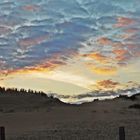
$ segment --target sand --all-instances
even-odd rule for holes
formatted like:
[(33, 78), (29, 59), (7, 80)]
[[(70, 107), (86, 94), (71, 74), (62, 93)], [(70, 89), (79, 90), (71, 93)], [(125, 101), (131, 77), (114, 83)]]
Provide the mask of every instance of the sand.
[(136, 104), (140, 104), (140, 95), (136, 96), (136, 100), (133, 100), (122, 98), (115, 99), (113, 100), (97, 101), (80, 105), (70, 105), (64, 104), (56, 100), (49, 100), (44, 97), (33, 96), (7, 95), (0, 95), (0, 126), (5, 126), (6, 132), (6, 140), (119, 140), (119, 127), (124, 125), (126, 134), (126, 140), (140, 140), (140, 108), (128, 108), (132, 105)]

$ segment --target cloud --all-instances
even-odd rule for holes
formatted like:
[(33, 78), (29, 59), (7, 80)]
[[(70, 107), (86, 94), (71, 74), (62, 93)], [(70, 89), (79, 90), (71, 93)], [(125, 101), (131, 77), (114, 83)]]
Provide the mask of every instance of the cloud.
[(20, 39), (18, 42), (19, 46), (22, 46), (20, 47), (27, 49), (25, 48), (30, 47), (36, 45), (37, 45), (47, 40), (48, 40), (49, 36), (47, 35), (42, 35), (44, 36), (39, 36), (34, 38), (30, 38)]
[(3, 36), (10, 33), (11, 32), (12, 32), (11, 28), (4, 26), (0, 26), (0, 35), (4, 35)]
[(6, 67), (6, 62), (4, 60), (0, 60), (0, 69), (1, 67), (0, 72), (0, 77), (2, 73), (6, 73), (5, 72), (4, 68)]
[[(0, 14), (0, 28), (1, 34), (5, 36), (6, 42), (9, 46), (2, 46), (0, 49), (0, 53), (5, 59), (7, 66), (5, 69), (12, 69), (23, 68), (28, 66), (33, 66), (40, 63), (40, 61), (45, 60), (49, 61), (56, 52), (60, 52), (59, 55), (68, 59), (72, 59), (77, 56), (73, 54), (81, 55), (79, 50), (82, 49), (88, 53), (81, 53), (87, 55), (86, 59), (87, 58), (93, 59), (99, 63), (110, 63), (110, 64), (114, 61), (111, 50), (115, 47), (125, 47), (123, 46), (126, 42), (116, 38), (117, 35), (126, 33), (123, 38), (126, 39), (128, 33), (136, 33), (137, 24), (134, 28), (134, 23), (139, 23), (134, 18), (132, 13), (131, 18), (128, 16), (123, 16), (123, 14), (119, 14), (116, 8), (121, 9), (117, 3), (114, 13), (114, 5), (105, 5), (103, 4), (106, 8), (109, 6), (110, 12), (105, 13), (101, 10), (95, 9), (94, 14), (91, 7), (90, 9), (85, 3), (81, 1), (79, 5), (77, 2), (64, 1), (66, 2), (60, 1), (58, 6), (56, 0), (46, 2), (44, 1), (40, 3), (32, 1), (27, 2), (17, 2), (18, 4), (14, 2), (10, 3), (2, 2), (0, 6), (4, 11)], [(113, 25), (117, 20), (116, 26), (122, 27), (119, 32)], [(95, 12), (99, 13), (91, 18), (87, 18), (89, 15), (89, 13), (94, 15)], [(78, 8), (71, 12), (70, 13), (69, 9), (74, 7)], [(98, 7), (102, 6), (102, 3), (97, 3)], [(60, 10), (56, 11), (52, 10), (57, 7)], [(128, 28), (125, 28), (127, 24), (132, 26)], [(123, 60), (123, 56), (118, 56), (118, 58)], [(139, 56), (138, 50), (136, 52), (136, 56)], [(5, 9), (5, 4), (10, 7)], [(79, 45), (83, 43), (87, 45)], [(83, 4), (84, 8), (80, 6)], [(73, 49), (73, 52), (69, 51)], [(63, 3), (62, 6), (60, 3)]]
[(126, 26), (134, 24), (136, 21), (134, 19), (126, 17), (118, 17), (117, 19), (117, 23), (113, 26), (118, 28), (121, 27), (126, 27)]
[(101, 45), (111, 45), (112, 43), (112, 42), (109, 38), (105, 37), (100, 37), (102, 38), (97, 39), (97, 43)]
[(85, 54), (82, 56), (87, 57), (97, 61), (97, 62), (104, 63), (108, 63), (110, 60), (111, 59), (107, 57), (98, 52), (93, 52), (95, 53)]
[(95, 66), (89, 65), (89, 69), (93, 72), (100, 75), (115, 75), (117, 72), (117, 68), (113, 66)]
[[(16, 74), (29, 73), (39, 74), (43, 73), (43, 75), (62, 69), (64, 66), (67, 70), (62, 73), (54, 74), (54, 78), (60, 79), (60, 81), (69, 82), (82, 86), (90, 84), (88, 77), (96, 78), (90, 81), (102, 79), (103, 81), (105, 77), (123, 79), (135, 80), (134, 75), (130, 76), (132, 69), (136, 69), (135, 78), (139, 70), (138, 66), (134, 67), (131, 64), (135, 65), (136, 61), (139, 61), (140, 53), (140, 47), (139, 39), (140, 41), (139, 26), (140, 22), (139, 13), (140, 6), (134, 2), (128, 1), (127, 3), (119, 1), (112, 1), (108, 3), (109, 0), (102, 2), (97, 0), (93, 3), (89, 0), (88, 3), (82, 0), (78, 2), (74, 0), (59, 0), (35, 1), (31, 0), (25, 1), (14, 1), (12, 2), (6, 2), (4, 1), (0, 3), (0, 58), (2, 58), (2, 62), (0, 62), (0, 72), (7, 76), (7, 74), (12, 75)], [(71, 75), (71, 69), (77, 71), (80, 69), (85, 77), (81, 79), (78, 77)], [(121, 71), (123, 71), (124, 65), (128, 68), (127, 75), (122, 76)], [(66, 76), (62, 78), (63, 73)], [(70, 69), (68, 66), (72, 64)], [(81, 83), (85, 80), (85, 82)]]
[(119, 82), (115, 82), (109, 79), (109, 80), (98, 81), (97, 83), (97, 87), (103, 89), (114, 89), (121, 84)]
[(116, 49), (114, 50), (113, 51), (114, 55), (115, 53), (115, 58), (116, 60), (121, 62), (122, 61), (123, 62), (127, 62), (131, 57), (130, 52), (129, 54), (128, 50), (124, 49)]
[(112, 81), (113, 80), (106, 80), (104, 81), (100, 81), (102, 85), (104, 82), (106, 86), (106, 82), (107, 83), (111, 85), (108, 89), (109, 90), (93, 89), (94, 90), (89, 92), (76, 95), (62, 95), (54, 94), (54, 96), (65, 102), (73, 103), (78, 104), (80, 104), (86, 102), (90, 102), (96, 99), (102, 100), (105, 99), (111, 99), (119, 96), (120, 95), (124, 95), (131, 96), (140, 92), (140, 86), (138, 83), (137, 86), (133, 87), (131, 87), (129, 82), (125, 84), (127, 84), (130, 86), (126, 88), (123, 87), (122, 89), (122, 87), (117, 89), (118, 90), (112, 90), (112, 87), (119, 85), (120, 83)]
[(113, 50), (113, 53), (118, 56), (119, 56), (122, 55), (120, 56), (127, 54), (129, 52), (127, 50), (121, 49), (115, 49), (117, 50)]
[(134, 34), (138, 32), (140, 30), (138, 28), (132, 27), (134, 28), (125, 29), (125, 32), (128, 34)]
[[(6, 70), (4, 69), (0, 71), (1, 74), (6, 76), (9, 75), (23, 74), (30, 73), (30, 74), (34, 72), (50, 72), (57, 68), (58, 67), (59, 67), (66, 64), (63, 60), (59, 59), (58, 58), (57, 54), (56, 56), (53, 57), (53, 55), (51, 60), (50, 58), (48, 62), (48, 60), (44, 60), (40, 61), (41, 62), (37, 64), (32, 66), (26, 66), (23, 68), (19, 68)], [(6, 64), (1, 62), (0, 65), (3, 66), (1, 65), (5, 66), (3, 65)]]
[(29, 12), (34, 12), (39, 10), (39, 6), (38, 5), (32, 4), (33, 5), (28, 5), (22, 6), (22, 9)]

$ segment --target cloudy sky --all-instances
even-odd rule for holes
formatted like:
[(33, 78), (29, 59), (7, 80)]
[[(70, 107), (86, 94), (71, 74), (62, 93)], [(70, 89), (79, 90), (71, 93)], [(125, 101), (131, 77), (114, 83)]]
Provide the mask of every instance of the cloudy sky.
[(0, 86), (22, 88), (40, 90), (47, 92), (54, 92), (60, 95), (69, 95), (84, 94), (93, 91), (101, 91), (106, 92), (111, 90), (116, 91), (121, 90), (125, 90), (130, 87), (138, 89), (140, 81), (140, 73), (139, 69), (140, 63), (140, 7), (139, 0), (68, 0), (0, 0)]

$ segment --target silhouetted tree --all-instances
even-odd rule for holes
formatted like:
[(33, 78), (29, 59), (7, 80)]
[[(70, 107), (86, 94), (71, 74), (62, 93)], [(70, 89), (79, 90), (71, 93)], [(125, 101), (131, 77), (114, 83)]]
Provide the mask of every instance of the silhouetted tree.
[(8, 95), (6, 94), (10, 95), (8, 94), (13, 95), (23, 95), (21, 96), (28, 95), (33, 95), (45, 97), (48, 97), (47, 94), (43, 93), (45, 92), (39, 91), (34, 91), (30, 89), (28, 90), (23, 89), (23, 88), (18, 90), (17, 88), (10, 88), (0, 87), (0, 96), (1, 94)]

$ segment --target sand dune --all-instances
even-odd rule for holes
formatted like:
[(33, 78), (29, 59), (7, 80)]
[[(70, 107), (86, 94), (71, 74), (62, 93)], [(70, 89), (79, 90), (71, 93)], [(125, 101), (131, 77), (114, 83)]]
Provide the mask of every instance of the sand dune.
[(80, 105), (73, 105), (65, 104), (56, 99), (41, 96), (31, 95), (22, 95), (0, 94), (0, 125), (5, 126), (6, 130), (6, 140), (119, 140), (118, 129), (120, 126), (124, 126), (126, 131), (126, 140), (140, 140), (140, 111), (139, 107), (140, 101), (140, 96), (139, 94), (131, 98), (123, 97), (117, 98), (113, 100), (95, 101), (91, 103), (87, 103)]

